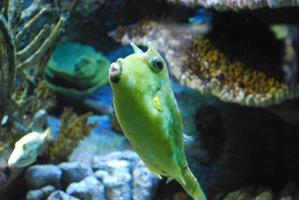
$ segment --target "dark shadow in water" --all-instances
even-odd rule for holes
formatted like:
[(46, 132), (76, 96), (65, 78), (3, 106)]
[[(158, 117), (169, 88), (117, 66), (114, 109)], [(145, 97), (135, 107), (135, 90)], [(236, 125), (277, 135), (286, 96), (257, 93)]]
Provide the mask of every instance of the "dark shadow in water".
[(215, 46), (226, 54), (230, 58), (238, 60), (245, 64), (246, 67), (259, 70), (279, 80), (283, 79), (282, 65), (283, 51), (283, 43), (275, 38), (274, 33), (269, 28), (268, 24), (253, 16), (247, 13), (224, 12), (222, 13), (215, 13), (213, 19), (213, 26), (211, 31), (208, 36), (213, 44)]
[[(204, 156), (208, 156), (204, 160), (209, 160), (209, 166), (208, 183), (206, 187), (209, 194), (216, 195), (218, 191), (225, 192), (229, 192), (244, 186), (268, 187), (278, 191), (290, 181), (299, 182), (299, 174), (298, 170), (299, 166), (299, 147), (298, 143), (299, 139), (299, 125), (291, 124), (286, 121), (287, 118), (279, 116), (279, 112), (272, 113), (269, 109), (259, 108), (251, 108), (230, 104), (225, 104), (217, 107), (203, 107), (198, 110), (196, 118), (197, 128), (198, 128), (200, 145), (203, 150), (209, 152)], [(194, 152), (193, 159), (203, 160), (201, 156), (196, 156), (196, 152)]]

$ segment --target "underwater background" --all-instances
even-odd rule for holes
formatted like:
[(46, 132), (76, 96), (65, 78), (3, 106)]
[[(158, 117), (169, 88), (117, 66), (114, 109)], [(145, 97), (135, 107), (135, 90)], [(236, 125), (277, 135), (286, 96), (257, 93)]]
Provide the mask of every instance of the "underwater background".
[(207, 199), (223, 200), (299, 200), (299, 121), (298, 48), (299, 0), (153, 0), (149, 1), (133, 0), (0, 0), (0, 31), (0, 200), (143, 200), (192, 200), (176, 180), (169, 182), (166, 177), (160, 179), (148, 169), (133, 148), (119, 125), (113, 104), (113, 94), (109, 81), (109, 68), (112, 63), (133, 53), (133, 48), (129, 45), (132, 41), (143, 50), (147, 50), (149, 42), (156, 48), (166, 61), (173, 91), (181, 113), (185, 134), (192, 137), (191, 141), (185, 143), (185, 152), (190, 168), (205, 192)]

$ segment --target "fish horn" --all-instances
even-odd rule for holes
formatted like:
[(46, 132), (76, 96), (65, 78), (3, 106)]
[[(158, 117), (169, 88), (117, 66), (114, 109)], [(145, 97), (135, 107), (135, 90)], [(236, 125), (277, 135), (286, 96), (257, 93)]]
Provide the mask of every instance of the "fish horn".
[(130, 43), (130, 44), (133, 49), (134, 53), (143, 53), (143, 51), (133, 42)]

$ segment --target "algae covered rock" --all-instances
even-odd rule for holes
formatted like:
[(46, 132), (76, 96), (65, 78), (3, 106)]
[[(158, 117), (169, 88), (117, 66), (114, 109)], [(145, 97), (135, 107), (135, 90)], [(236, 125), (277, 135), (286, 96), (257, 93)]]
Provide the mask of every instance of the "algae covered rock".
[(45, 77), (47, 85), (52, 89), (58, 93), (64, 96), (71, 98), (76, 98), (76, 99), (84, 97), (92, 93), (107, 83), (108, 79), (108, 69), (110, 64), (109, 60), (100, 53), (96, 52), (94, 48), (90, 46), (69, 42), (71, 43), (62, 43), (58, 45), (53, 54), (51, 58), (45, 71)]
[(168, 0), (168, 2), (176, 3), (187, 6), (202, 6), (210, 8), (214, 8), (222, 10), (227, 10), (232, 9), (236, 10), (245, 9), (251, 9), (268, 8), (266, 7), (273, 8), (278, 8), (285, 7), (298, 6), (299, 5), (299, 1), (297, 0)]

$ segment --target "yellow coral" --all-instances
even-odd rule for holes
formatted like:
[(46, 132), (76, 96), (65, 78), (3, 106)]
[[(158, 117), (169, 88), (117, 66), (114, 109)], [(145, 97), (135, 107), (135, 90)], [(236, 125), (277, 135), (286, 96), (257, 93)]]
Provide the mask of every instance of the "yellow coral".
[(73, 110), (69, 108), (65, 108), (61, 116), (61, 124), (57, 141), (53, 142), (50, 146), (48, 152), (49, 158), (54, 161), (67, 161), (68, 157), (77, 146), (80, 140), (81, 140), (88, 135), (94, 126), (95, 125), (89, 124), (87, 122), (87, 118), (93, 113), (87, 113), (83, 115), (79, 116), (73, 112)]
[[(212, 91), (213, 94), (219, 97), (223, 100), (241, 103), (244, 102), (246, 105), (246, 97), (249, 95), (255, 99), (254, 104), (272, 103), (277, 100), (270, 99), (276, 97), (280, 97), (287, 94), (288, 86), (284, 83), (277, 80), (261, 71), (258, 71), (251, 67), (250, 68), (246, 67), (240, 61), (231, 59), (217, 48), (213, 46), (208, 38), (203, 37), (194, 39), (193, 49), (191, 47), (190, 56), (190, 68), (194, 70), (193, 73), (200, 77), (203, 82), (203, 91)], [(218, 84), (213, 86), (210, 90), (204, 90), (204, 87), (208, 87), (211, 82)]]
[(38, 82), (35, 89), (34, 90), (33, 95), (35, 98), (35, 103), (33, 103), (30, 109), (32, 113), (36, 113), (37, 111), (41, 109), (50, 110), (56, 105), (56, 97), (53, 91), (49, 89), (45, 82), (42, 80)]

